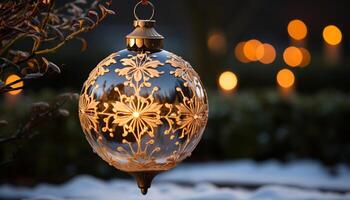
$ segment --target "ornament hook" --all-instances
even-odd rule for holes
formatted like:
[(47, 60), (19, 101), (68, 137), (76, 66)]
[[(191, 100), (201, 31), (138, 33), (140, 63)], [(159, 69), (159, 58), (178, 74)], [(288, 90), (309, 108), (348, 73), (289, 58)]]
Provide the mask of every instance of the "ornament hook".
[(143, 3), (145, 2), (141, 0), (141, 1), (136, 4), (134, 8), (134, 15), (137, 20), (141, 20), (140, 19), (137, 14), (137, 10), (138, 6), (142, 4), (143, 5), (148, 5), (152, 7), (152, 14), (150, 18), (147, 20), (150, 21), (153, 19), (155, 12), (155, 7), (150, 1), (146, 1), (146, 3)]

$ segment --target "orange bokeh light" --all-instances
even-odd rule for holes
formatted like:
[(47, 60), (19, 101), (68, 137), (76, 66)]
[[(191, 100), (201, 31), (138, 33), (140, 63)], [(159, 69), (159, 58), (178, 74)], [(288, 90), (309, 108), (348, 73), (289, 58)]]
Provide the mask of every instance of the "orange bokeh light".
[(244, 46), (243, 48), (244, 56), (251, 61), (257, 61), (258, 59), (256, 53), (257, 52), (257, 48), (261, 45), (263, 44), (258, 40), (254, 39), (247, 41)]
[(276, 51), (274, 47), (270, 44), (265, 43), (261, 45), (256, 49), (256, 56), (259, 61), (264, 64), (270, 64), (275, 61), (276, 55)]
[(217, 31), (218, 32), (213, 32), (208, 38), (207, 47), (208, 45), (209, 50), (213, 52), (213, 53), (222, 54), (226, 52), (227, 47), (227, 43), (225, 35), (221, 32)]
[[(12, 74), (13, 75), (9, 75), (6, 79), (5, 84), (7, 85), (21, 79), (18, 75)], [(19, 88), (24, 86), (24, 85), (23, 81), (21, 81), (17, 83), (10, 86), (12, 88)], [(17, 90), (8, 92), (9, 94), (13, 95), (17, 95), (21, 93), (22, 89)]]
[(307, 37), (307, 32), (308, 32), (306, 24), (302, 21), (298, 19), (296, 19), (289, 22), (287, 29), (290, 36), (292, 38), (296, 40), (300, 40), (305, 39), (306, 35)]
[(331, 45), (338, 45), (342, 40), (342, 33), (340, 29), (336, 26), (334, 25), (330, 25), (326, 27), (325, 27), (323, 31), (323, 37), (326, 42)]
[(235, 48), (235, 55), (238, 60), (243, 63), (247, 63), (251, 61), (244, 55), (243, 49), (245, 44), (245, 42), (241, 42), (237, 44)]
[(301, 67), (305, 67), (309, 65), (311, 61), (311, 55), (309, 51), (307, 49), (303, 48), (299, 48), (301, 51), (303, 55), (303, 57), (302, 61), (300, 65)]
[(278, 85), (284, 88), (289, 88), (293, 86), (295, 82), (295, 77), (293, 73), (293, 72), (288, 69), (283, 69), (279, 71), (277, 75), (277, 81)]
[(238, 79), (236, 75), (232, 72), (230, 71), (226, 71), (221, 74), (219, 78), (219, 84), (222, 89), (226, 91), (230, 91), (236, 88), (236, 87), (238, 83)]
[(292, 67), (296, 67), (300, 65), (302, 63), (303, 59), (303, 55), (302, 51), (298, 48), (293, 46), (286, 48), (283, 54), (283, 57), (286, 64)]

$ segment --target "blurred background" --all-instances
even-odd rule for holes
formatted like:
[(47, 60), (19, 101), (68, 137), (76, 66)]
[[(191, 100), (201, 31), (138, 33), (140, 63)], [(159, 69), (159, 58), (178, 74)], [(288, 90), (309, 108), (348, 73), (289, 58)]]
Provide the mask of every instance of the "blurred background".
[[(350, 32), (349, 21), (350, 17), (346, 1), (264, 0), (218, 0), (214, 1), (192, 0), (161, 1), (152, 0), (156, 7), (157, 31), (166, 37), (164, 48), (179, 55), (191, 63), (199, 74), (208, 92), (210, 107), (209, 121), (202, 140), (187, 163), (247, 159), (259, 162), (274, 160), (287, 163), (298, 160), (315, 160), (328, 168), (330, 174), (338, 174), (334, 167), (340, 164), (350, 164), (350, 55)], [(123, 178), (129, 176), (111, 167), (93, 153), (82, 132), (77, 114), (77, 103), (70, 103), (68, 109), (71, 115), (67, 118), (59, 118), (38, 129), (39, 134), (30, 140), (8, 145), (0, 146), (2, 160), (12, 160), (1, 167), (1, 182), (28, 185), (34, 185), (40, 182), (49, 182), (60, 183), (80, 174), (88, 174), (107, 179), (118, 177)], [(49, 101), (62, 92), (79, 92), (90, 71), (104, 58), (111, 53), (125, 48), (125, 35), (132, 31), (133, 9), (136, 1), (128, 1), (114, 0), (112, 8), (117, 14), (109, 17), (94, 31), (84, 35), (88, 42), (88, 49), (84, 52), (80, 52), (80, 43), (70, 43), (49, 59), (62, 66), (62, 74), (49, 76), (33, 81), (25, 82), (25, 90), (1, 96), (0, 118), (8, 121), (10, 125), (0, 129), (2, 135), (9, 134), (8, 130), (14, 130), (21, 120), (28, 118), (30, 111), (28, 105), (36, 101)], [(145, 18), (149, 14), (146, 8), (143, 12)], [(16, 72), (7, 72), (9, 77)]]

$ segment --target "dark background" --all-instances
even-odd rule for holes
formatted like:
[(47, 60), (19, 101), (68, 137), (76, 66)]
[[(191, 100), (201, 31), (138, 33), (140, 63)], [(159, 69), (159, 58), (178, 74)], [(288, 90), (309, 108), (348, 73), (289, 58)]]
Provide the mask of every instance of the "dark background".
[[(191, 157), (185, 162), (204, 162), (213, 160), (252, 159), (259, 161), (271, 159), (286, 161), (301, 159), (312, 159), (320, 161), (331, 168), (338, 163), (350, 163), (350, 95), (350, 70), (349, 43), (350, 33), (347, 1), (298, 1), (294, 0), (274, 1), (247, 0), (243, 1), (223, 0), (210, 1), (196, 0), (152, 0), (156, 7), (157, 31), (166, 37), (165, 49), (180, 55), (190, 62), (201, 77), (208, 92), (210, 104), (210, 113), (209, 122), (202, 141)], [(68, 108), (72, 115), (68, 118), (59, 118), (36, 130), (41, 133), (31, 140), (0, 147), (2, 161), (14, 157), (14, 161), (1, 166), (1, 182), (10, 182), (30, 185), (42, 181), (62, 182), (78, 174), (89, 174), (107, 178), (128, 176), (109, 166), (93, 153), (82, 132), (77, 115), (77, 103), (71, 103)], [(79, 42), (69, 44), (49, 59), (62, 66), (62, 75), (53, 74), (41, 79), (25, 83), (27, 87), (22, 93), (17, 102), (8, 105), (6, 97), (2, 97), (0, 117), (9, 121), (11, 125), (0, 129), (0, 134), (10, 134), (20, 122), (28, 117), (29, 110), (28, 105), (34, 101), (51, 100), (58, 94), (64, 92), (79, 92), (90, 71), (95, 67), (97, 63), (111, 53), (125, 48), (124, 37), (132, 30), (133, 8), (137, 1), (113, 0), (113, 9), (117, 14), (109, 17), (94, 31), (84, 35), (88, 42), (88, 50), (80, 53)], [(295, 73), (296, 83), (294, 92), (286, 96), (277, 87), (275, 77), (278, 70), (287, 67), (282, 58), (283, 50), (289, 46), (291, 42), (286, 29), (289, 21), (296, 18), (305, 21), (309, 30), (306, 45), (312, 56), (311, 64), (305, 68), (289, 68)], [(241, 63), (234, 57), (234, 48), (238, 42), (248, 40), (254, 38), (270, 43), (276, 48), (277, 56), (276, 61), (266, 66), (256, 62), (247, 64)], [(341, 51), (340, 60), (337, 64), (327, 64), (324, 55), (324, 43), (322, 37), (322, 29), (329, 24), (335, 24), (342, 30), (343, 40), (339, 47)], [(218, 76), (225, 70), (233, 71), (239, 79), (239, 85), (234, 93), (223, 93), (217, 84)], [(220, 31), (226, 36), (226, 50), (220, 54), (214, 54), (207, 47), (208, 36), (214, 31)], [(148, 9), (140, 9), (141, 13), (147, 16)]]

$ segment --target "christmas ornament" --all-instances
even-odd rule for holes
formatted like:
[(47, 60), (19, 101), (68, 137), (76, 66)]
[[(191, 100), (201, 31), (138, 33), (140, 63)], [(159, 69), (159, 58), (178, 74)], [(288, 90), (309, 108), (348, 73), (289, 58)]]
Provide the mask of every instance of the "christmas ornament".
[[(162, 49), (163, 38), (154, 28), (155, 23), (153, 19), (154, 7), (150, 1), (140, 1), (135, 7), (134, 31), (126, 36), (127, 49), (112, 54), (98, 64), (84, 84), (79, 102), (79, 114), (81, 125), (89, 143), (97, 154), (104, 160), (116, 168), (134, 175), (143, 194), (146, 194), (154, 176), (161, 172), (171, 169), (190, 155), (200, 140), (208, 119), (208, 105), (207, 96), (199, 77), (190, 64), (178, 56)], [(152, 7), (153, 11), (152, 17), (148, 20), (140, 20), (137, 15), (136, 10), (139, 5), (147, 5)]]

